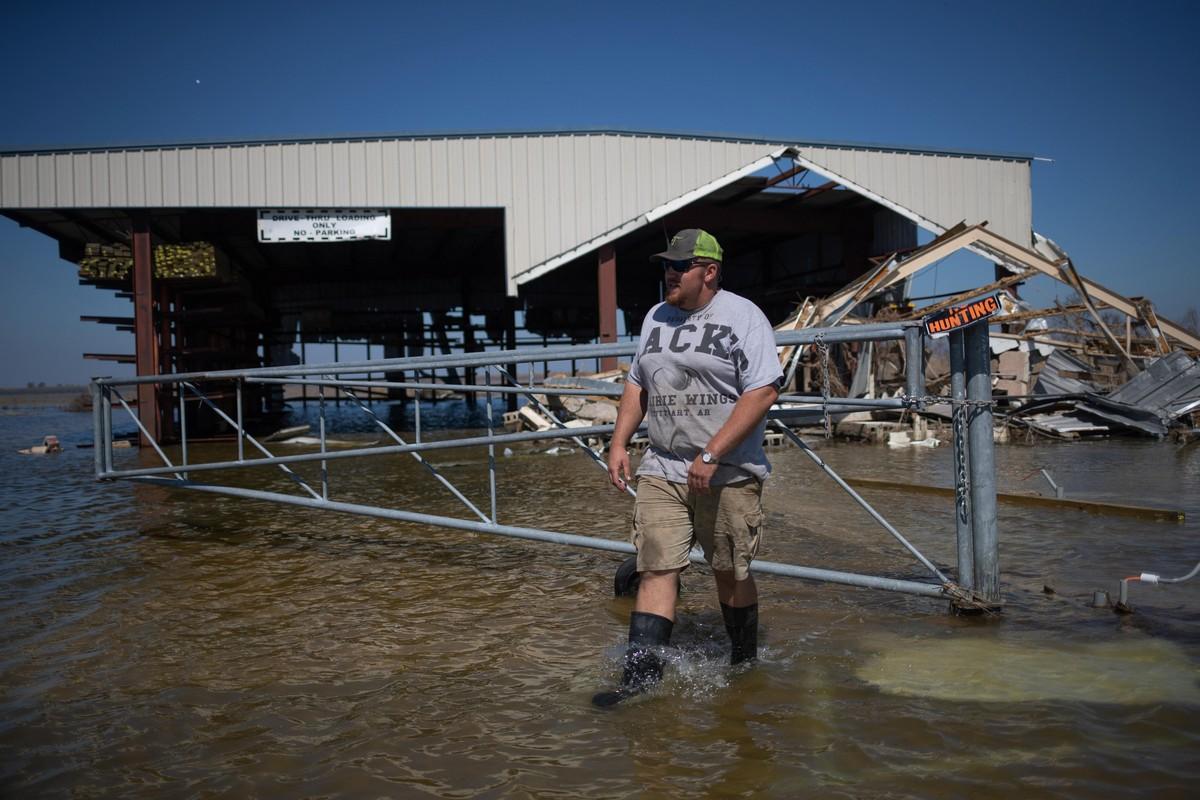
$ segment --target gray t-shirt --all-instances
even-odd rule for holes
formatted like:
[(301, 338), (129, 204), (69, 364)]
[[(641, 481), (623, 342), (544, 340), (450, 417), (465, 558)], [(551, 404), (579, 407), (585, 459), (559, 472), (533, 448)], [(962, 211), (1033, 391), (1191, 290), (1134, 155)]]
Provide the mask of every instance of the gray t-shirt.
[[(686, 483), (689, 465), (728, 419), (738, 398), (746, 392), (783, 381), (773, 330), (764, 314), (751, 300), (721, 289), (706, 306), (689, 312), (661, 302), (649, 311), (642, 325), (637, 354), (630, 368), (629, 379), (648, 391), (647, 420), (650, 444), (637, 471), (639, 475), (655, 475), (674, 482)], [(771, 471), (762, 446), (766, 423), (765, 419), (732, 451), (723, 456), (711, 484), (721, 485), (753, 477), (763, 481)]]

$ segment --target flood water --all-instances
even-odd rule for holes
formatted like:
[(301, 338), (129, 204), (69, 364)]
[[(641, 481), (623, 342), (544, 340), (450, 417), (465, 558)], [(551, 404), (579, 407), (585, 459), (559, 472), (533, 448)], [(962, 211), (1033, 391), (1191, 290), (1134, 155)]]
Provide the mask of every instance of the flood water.
[[(1185, 524), (1000, 504), (1003, 615), (993, 618), (955, 618), (940, 601), (761, 575), (763, 658), (751, 670), (726, 667), (727, 643), (708, 574), (688, 569), (667, 680), (654, 694), (609, 711), (594, 710), (588, 698), (616, 679), (631, 601), (610, 596), (617, 555), (125, 483), (97, 485), (91, 476), (90, 413), (0, 411), (0, 797), (917, 797), (1191, 797), (1200, 777), (1200, 577), (1181, 585), (1132, 586), (1133, 616), (1088, 607), (1095, 589), (1116, 593), (1119, 578), (1145, 571), (1178, 577), (1200, 560), (1200, 448), (1137, 440), (997, 446), (1001, 490), (1048, 490), (1037, 470), (1046, 467), (1070, 496), (1183, 509)], [(924, 580), (923, 568), (794, 448), (773, 449), (764, 560)], [(633, 507), (582, 454), (548, 455), (546, 442), (497, 459), (501, 523), (624, 539)], [(470, 514), (408, 455), (330, 463), (332, 498), (470, 518)], [(902, 449), (815, 441), (818, 451), (844, 475), (949, 484), (951, 449)], [(946, 498), (876, 490), (863, 492), (920, 550), (946, 569), (954, 566), (953, 515)], [(477, 505), (487, 510), (487, 453), (454, 449), (429, 456)], [(370, 442), (370, 424), (345, 405), (332, 413), (331, 436)], [(447, 400), (424, 414), (463, 429), (482, 425), (480, 410)], [(298, 492), (275, 468), (218, 476), (239, 485)], [(68, 449), (48, 458), (15, 454), (55, 432)], [(157, 464), (152, 452), (115, 451), (117, 468)], [(232, 458), (232, 444), (192, 446), (192, 460)], [(389, 409), (394, 424), (411, 431), (411, 407)]]

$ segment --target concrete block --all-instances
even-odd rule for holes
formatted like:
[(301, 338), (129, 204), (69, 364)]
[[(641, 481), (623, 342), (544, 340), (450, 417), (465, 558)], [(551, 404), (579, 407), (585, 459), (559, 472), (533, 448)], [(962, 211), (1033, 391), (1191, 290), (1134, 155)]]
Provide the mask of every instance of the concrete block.
[(1028, 351), (1018, 350), (1010, 350), (1000, 354), (996, 373), (1002, 377), (1018, 381), (1028, 381), (1030, 376), (1030, 360)]
[(1016, 380), (1008, 380), (1002, 379), (995, 382), (994, 389), (999, 392), (1002, 392), (1008, 395), (1025, 395), (1029, 394), (1029, 387), (1027, 382)]

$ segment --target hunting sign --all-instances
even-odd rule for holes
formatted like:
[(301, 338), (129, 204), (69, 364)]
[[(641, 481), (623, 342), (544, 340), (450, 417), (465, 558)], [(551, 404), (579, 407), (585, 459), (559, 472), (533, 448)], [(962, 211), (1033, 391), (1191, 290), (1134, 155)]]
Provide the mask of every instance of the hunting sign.
[(992, 295), (964, 305), (951, 308), (925, 316), (922, 320), (926, 333), (933, 338), (943, 337), (954, 331), (962, 329), (974, 323), (992, 317), (1000, 308), (999, 295)]

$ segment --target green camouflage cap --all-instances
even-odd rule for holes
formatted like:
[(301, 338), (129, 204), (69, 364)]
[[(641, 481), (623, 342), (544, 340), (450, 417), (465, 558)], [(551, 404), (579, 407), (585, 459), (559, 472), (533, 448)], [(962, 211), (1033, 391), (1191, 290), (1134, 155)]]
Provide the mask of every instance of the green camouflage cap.
[(664, 260), (679, 261), (697, 258), (706, 258), (721, 262), (723, 258), (723, 251), (716, 239), (712, 235), (701, 229), (686, 229), (676, 233), (670, 242), (669, 247), (666, 251), (652, 255), (651, 260)]

